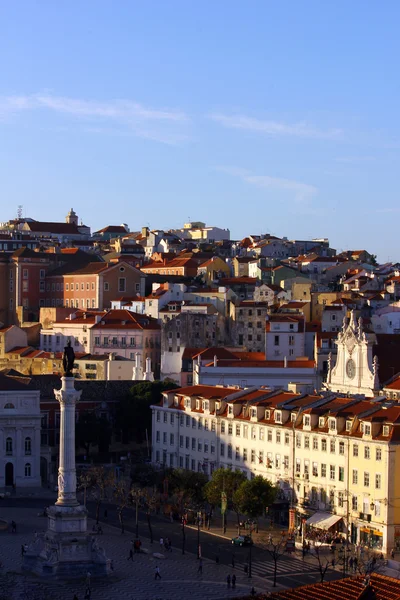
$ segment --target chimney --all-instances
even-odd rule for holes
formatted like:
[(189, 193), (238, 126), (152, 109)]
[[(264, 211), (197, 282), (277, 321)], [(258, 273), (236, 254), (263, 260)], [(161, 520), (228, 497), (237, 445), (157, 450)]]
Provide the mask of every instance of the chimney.
[(212, 366), (217, 367), (218, 360), (216, 355), (214, 355), (214, 365)]
[(285, 356), (284, 359), (284, 368), (287, 368), (287, 361), (288, 363), (287, 359), (287, 356)]
[(145, 238), (147, 238), (149, 233), (149, 231), (148, 227), (142, 227), (141, 232), (142, 236)]

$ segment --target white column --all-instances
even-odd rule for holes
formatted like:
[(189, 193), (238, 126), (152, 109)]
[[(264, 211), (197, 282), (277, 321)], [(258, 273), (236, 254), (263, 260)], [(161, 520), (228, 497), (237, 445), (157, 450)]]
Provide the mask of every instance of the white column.
[(59, 457), (58, 484), (58, 494), (57, 505), (71, 506), (75, 506), (79, 504), (76, 498), (76, 475), (75, 452), (75, 412), (76, 402), (80, 399), (81, 392), (74, 389), (74, 377), (61, 377), (62, 385), (61, 390), (54, 390), (55, 396), (60, 404), (60, 434)]

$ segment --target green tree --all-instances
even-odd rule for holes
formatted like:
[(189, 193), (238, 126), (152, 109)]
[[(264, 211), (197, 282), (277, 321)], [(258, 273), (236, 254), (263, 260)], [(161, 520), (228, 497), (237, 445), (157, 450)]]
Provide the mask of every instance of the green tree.
[(114, 472), (106, 469), (102, 466), (92, 466), (84, 475), (80, 484), (86, 485), (88, 495), (96, 502), (96, 523), (99, 523), (100, 513), (100, 508), (102, 503), (107, 497), (115, 485), (115, 477)]
[(239, 529), (240, 516), (239, 514), (240, 510), (237, 505), (234, 497), (235, 493), (243, 482), (246, 481), (246, 477), (242, 471), (238, 470), (233, 471), (227, 468), (219, 468), (213, 472), (211, 480), (205, 485), (204, 493), (206, 500), (214, 507), (221, 507), (221, 494), (224, 490), (227, 496), (227, 509), (236, 511), (237, 523)]
[(147, 429), (149, 439), (151, 436), (151, 426), (152, 416), (150, 406), (159, 403), (162, 397), (162, 392), (170, 389), (174, 389), (178, 387), (173, 381), (164, 381), (146, 382), (148, 381), (135, 384), (130, 390), (120, 401), (116, 415), (116, 427), (121, 432), (123, 444), (132, 441), (140, 443), (144, 441)]
[(240, 486), (235, 492), (233, 498), (235, 503), (241, 512), (253, 518), (257, 518), (265, 514), (265, 509), (271, 505), (276, 497), (277, 489), (270, 481), (259, 475), (250, 480), (243, 481)]
[(79, 415), (79, 418), (76, 424), (75, 437), (76, 435), (76, 446), (85, 449), (85, 454), (89, 456), (91, 446), (97, 444), (98, 436), (98, 421), (94, 412), (85, 411)]
[(131, 505), (131, 488), (127, 482), (121, 479), (117, 481), (113, 490), (113, 499), (115, 503), (119, 521), (121, 529), (121, 534), (125, 534), (124, 513), (126, 508)]
[(181, 511), (185, 505), (187, 506), (200, 507), (203, 503), (205, 499), (204, 490), (208, 480), (207, 476), (202, 473), (193, 472), (182, 469), (175, 469), (167, 472), (166, 476), (168, 479), (168, 489), (170, 494), (175, 495), (178, 499), (179, 506)]
[(234, 471), (227, 468), (219, 468), (213, 472), (211, 480), (206, 484), (204, 492), (206, 498), (209, 503), (214, 506), (221, 506), (221, 494), (224, 490), (227, 493), (228, 507), (230, 509), (234, 508), (234, 494), (241, 484), (246, 481), (246, 477), (240, 469)]
[(86, 411), (81, 413), (76, 424), (75, 437), (76, 435), (76, 447), (81, 447), (85, 449), (85, 454), (89, 457), (91, 446), (98, 446), (100, 452), (107, 452), (108, 450), (111, 439), (111, 428), (107, 418), (98, 418), (93, 411)]

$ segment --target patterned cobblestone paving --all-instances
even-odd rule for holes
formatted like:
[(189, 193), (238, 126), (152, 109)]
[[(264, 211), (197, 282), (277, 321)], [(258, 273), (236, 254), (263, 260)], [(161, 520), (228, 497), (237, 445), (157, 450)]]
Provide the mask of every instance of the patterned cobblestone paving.
[[(203, 558), (203, 575), (198, 574), (198, 560), (193, 554), (187, 553), (183, 556), (179, 548), (165, 554), (165, 559), (154, 559), (152, 553), (135, 555), (133, 561), (127, 561), (131, 544), (132, 533), (122, 535), (118, 529), (112, 526), (104, 525), (104, 534), (99, 537), (99, 544), (105, 548), (107, 556), (113, 560), (114, 572), (107, 580), (92, 580), (92, 600), (215, 600), (233, 598), (249, 593), (252, 585), (260, 592), (271, 588), (269, 582), (255, 575), (250, 583), (240, 567), (235, 571), (237, 579), (235, 589), (227, 587), (226, 576), (233, 573), (232, 568), (216, 564), (212, 561)], [(15, 597), (19, 598), (24, 585), (24, 579), (21, 573), (21, 545), (32, 540), (35, 531), (40, 532), (45, 530), (47, 523), (46, 518), (37, 516), (37, 509), (20, 509), (6, 508), (2, 510), (0, 504), (0, 517), (10, 521), (14, 519), (17, 524), (17, 533), (0, 532), (0, 559), (3, 563), (2, 572), (15, 572)], [(37, 593), (38, 600), (72, 600), (75, 593), (82, 600), (85, 592), (85, 581), (58, 582), (38, 579), (29, 576), (26, 580), (25, 586), (37, 588), (42, 591)], [(143, 546), (156, 552), (160, 549), (158, 543), (154, 543), (152, 549), (147, 538), (142, 538)], [(162, 580), (154, 580), (155, 568), (158, 564)], [(89, 522), (90, 529), (93, 522)]]

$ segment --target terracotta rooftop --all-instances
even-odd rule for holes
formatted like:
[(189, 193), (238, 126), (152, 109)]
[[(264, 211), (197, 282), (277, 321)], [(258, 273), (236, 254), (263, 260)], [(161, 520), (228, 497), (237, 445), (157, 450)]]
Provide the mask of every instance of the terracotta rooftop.
[(400, 600), (400, 580), (376, 573), (372, 573), (366, 586), (365, 575), (360, 575), (323, 583), (318, 583), (302, 586), (292, 589), (279, 591), (271, 594), (267, 597), (276, 600)]

